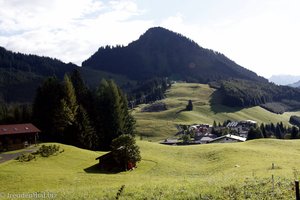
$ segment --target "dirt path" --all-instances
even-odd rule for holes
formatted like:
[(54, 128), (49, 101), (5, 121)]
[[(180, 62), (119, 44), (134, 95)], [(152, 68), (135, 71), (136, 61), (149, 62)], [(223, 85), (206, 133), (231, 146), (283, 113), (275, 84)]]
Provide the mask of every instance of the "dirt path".
[(6, 153), (0, 153), (0, 164), (5, 162), (16, 158), (22, 154), (23, 153), (29, 153), (33, 152), (37, 150), (36, 148), (32, 149), (32, 148), (30, 149), (25, 149), (22, 151), (14, 153), (4, 152)]

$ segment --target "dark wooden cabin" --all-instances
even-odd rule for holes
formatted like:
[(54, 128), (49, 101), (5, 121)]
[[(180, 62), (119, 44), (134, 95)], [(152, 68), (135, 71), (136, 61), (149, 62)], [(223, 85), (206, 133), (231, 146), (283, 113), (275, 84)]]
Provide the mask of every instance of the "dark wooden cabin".
[(38, 135), (41, 131), (32, 124), (27, 123), (29, 124), (16, 124), (4, 125), (0, 125), (0, 151), (8, 151), (20, 149), (24, 148), (33, 144), (36, 144), (38, 136)]
[(98, 160), (99, 160), (99, 166), (101, 170), (108, 171), (122, 171), (131, 170), (135, 168), (136, 167), (136, 163), (129, 162), (126, 164), (123, 162), (118, 162), (114, 159), (113, 154), (112, 152), (109, 152), (95, 159)]

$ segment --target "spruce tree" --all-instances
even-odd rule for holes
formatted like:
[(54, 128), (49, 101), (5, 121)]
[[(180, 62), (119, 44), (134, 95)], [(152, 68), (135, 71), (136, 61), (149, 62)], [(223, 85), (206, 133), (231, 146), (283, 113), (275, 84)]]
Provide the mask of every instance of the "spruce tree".
[(190, 100), (189, 99), (188, 104), (186, 107), (187, 112), (188, 111), (192, 111), (193, 109), (193, 107), (192, 100)]
[(97, 134), (101, 144), (101, 148), (105, 149), (109, 149), (112, 140), (123, 134), (134, 134), (134, 126), (135, 122), (133, 118), (130, 114), (128, 110), (128, 105), (126, 98), (116, 84), (111, 80), (105, 81), (107, 80), (102, 80), (100, 85), (97, 91), (97, 124)]
[(72, 83), (70, 79), (66, 74), (64, 78), (63, 93), (63, 97), (60, 101), (60, 103), (58, 107), (58, 109), (56, 109), (55, 117), (55, 123), (58, 129), (62, 135), (63, 139), (66, 143), (73, 144), (75, 144), (77, 139), (75, 134), (74, 131), (76, 131), (74, 126), (75, 124), (78, 107), (74, 88)]
[(84, 148), (91, 149), (95, 149), (99, 148), (98, 139), (97, 135), (96, 135), (94, 127), (92, 127), (87, 113), (82, 106), (79, 106), (78, 111), (76, 117), (76, 123), (77, 141), (77, 145)]
[(296, 126), (292, 126), (291, 135), (291, 139), (297, 139), (298, 138), (299, 130)]
[(46, 80), (37, 90), (37, 91), (33, 106), (33, 120), (37, 127), (42, 130), (43, 134), (41, 134), (41, 139), (49, 141), (58, 141), (60, 136), (57, 135), (58, 131), (56, 126), (55, 119), (56, 112), (61, 103), (61, 100), (63, 96), (63, 87), (56, 78), (52, 77)]

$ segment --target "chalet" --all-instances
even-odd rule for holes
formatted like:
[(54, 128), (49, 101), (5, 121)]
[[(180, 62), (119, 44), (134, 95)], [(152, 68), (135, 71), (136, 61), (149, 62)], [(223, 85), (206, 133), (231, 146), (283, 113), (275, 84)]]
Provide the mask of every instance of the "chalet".
[(211, 143), (228, 143), (241, 142), (245, 142), (246, 140), (246, 138), (230, 134), (225, 135), (220, 137), (218, 137), (208, 142)]
[(7, 151), (21, 149), (25, 147), (29, 146), (32, 144), (36, 144), (38, 136), (38, 135), (41, 131), (32, 124), (11, 124), (9, 125), (0, 125), (0, 151)]

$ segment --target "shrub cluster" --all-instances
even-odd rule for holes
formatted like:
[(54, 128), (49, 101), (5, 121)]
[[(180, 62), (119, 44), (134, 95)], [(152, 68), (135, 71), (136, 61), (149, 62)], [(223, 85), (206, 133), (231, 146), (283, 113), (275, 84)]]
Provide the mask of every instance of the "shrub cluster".
[(36, 159), (35, 155), (34, 155), (31, 153), (24, 153), (20, 155), (17, 159), (18, 161), (23, 162), (28, 162), (34, 159)]
[(43, 157), (49, 157), (51, 155), (58, 155), (60, 153), (64, 152), (64, 149), (60, 150), (60, 146), (58, 145), (53, 145), (45, 146), (47, 145), (42, 145), (36, 152), (30, 153), (24, 153), (22, 154), (18, 157), (15, 159), (21, 162), (26, 162), (30, 161), (34, 159), (36, 159), (36, 155), (39, 155)]
[(58, 145), (53, 145), (45, 146), (47, 145), (42, 145), (36, 153), (41, 155), (43, 157), (49, 157), (51, 155), (57, 155), (59, 152), (60, 146)]

